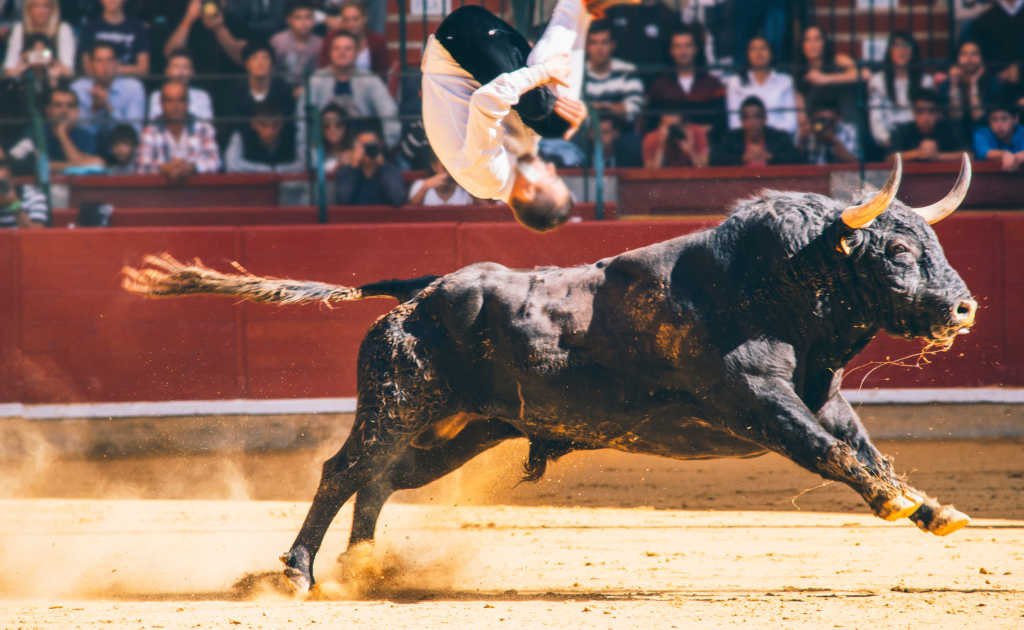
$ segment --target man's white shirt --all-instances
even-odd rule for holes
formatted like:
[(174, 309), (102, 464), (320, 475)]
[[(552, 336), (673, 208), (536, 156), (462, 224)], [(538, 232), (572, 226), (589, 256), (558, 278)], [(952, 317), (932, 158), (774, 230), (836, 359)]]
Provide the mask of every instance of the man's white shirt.
[(515, 179), (518, 156), (537, 153), (540, 137), (522, 122), (519, 115), (510, 108), (517, 103), (522, 94), (549, 81), (547, 70), (540, 64), (501, 75), (483, 87), (451, 57), (450, 53), (431, 35), (428, 41), (422, 63), (423, 118), (425, 130), (432, 148), (440, 161), (460, 186), (477, 198), (508, 201)]

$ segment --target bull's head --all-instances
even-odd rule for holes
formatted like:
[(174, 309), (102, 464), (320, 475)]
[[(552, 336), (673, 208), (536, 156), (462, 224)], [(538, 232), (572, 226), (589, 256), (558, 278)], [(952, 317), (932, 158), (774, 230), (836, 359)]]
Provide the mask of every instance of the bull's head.
[(883, 326), (890, 333), (905, 337), (923, 337), (936, 344), (948, 346), (958, 334), (967, 333), (974, 322), (977, 305), (960, 276), (949, 264), (930, 224), (936, 223), (956, 210), (966, 195), (971, 180), (971, 169), (968, 157), (964, 155), (960, 176), (952, 191), (938, 203), (922, 208), (911, 208), (895, 200), (903, 168), (898, 154), (888, 182), (873, 199), (846, 209), (842, 214), (842, 227), (836, 249), (855, 260), (856, 274), (871, 287)]

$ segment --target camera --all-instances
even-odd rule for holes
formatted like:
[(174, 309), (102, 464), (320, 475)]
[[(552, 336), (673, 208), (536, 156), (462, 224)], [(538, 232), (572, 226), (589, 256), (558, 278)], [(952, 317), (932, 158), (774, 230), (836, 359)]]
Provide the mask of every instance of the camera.
[(40, 51), (30, 51), (27, 56), (27, 63), (32, 66), (49, 65), (52, 59), (52, 51), (48, 49), (44, 49)]
[(671, 125), (669, 128), (669, 139), (676, 140), (686, 140), (686, 134), (683, 128), (679, 125)]
[(818, 117), (811, 120), (813, 133), (821, 133), (831, 128), (834, 123), (834, 119), (826, 117)]
[(377, 159), (380, 154), (380, 145), (377, 143), (368, 143), (364, 145), (364, 152), (366, 156), (371, 159)]
[(205, 0), (202, 4), (202, 11), (205, 16), (212, 18), (216, 16), (220, 13), (220, 6), (217, 0)]

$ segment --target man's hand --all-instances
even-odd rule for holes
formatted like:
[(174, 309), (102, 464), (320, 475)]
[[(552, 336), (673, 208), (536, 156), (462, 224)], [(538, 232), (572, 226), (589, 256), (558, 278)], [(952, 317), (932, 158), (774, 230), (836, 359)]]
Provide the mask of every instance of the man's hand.
[(424, 180), (423, 187), (425, 189), (433, 189), (448, 183), (449, 176), (447, 172), (442, 171)]
[(919, 147), (918, 151), (921, 158), (922, 159), (931, 161), (937, 159), (939, 152), (937, 143), (933, 140), (924, 140)]
[(94, 86), (90, 91), (92, 99), (91, 111), (98, 113), (101, 112), (110, 112), (109, 94), (109, 90), (99, 86)]
[(184, 21), (191, 24), (201, 17), (203, 4), (201, 0), (190, 0), (183, 22)]
[(1009, 151), (1003, 151), (1001, 156), (1002, 168), (1003, 171), (1008, 173), (1017, 171), (1019, 167), (1019, 160), (1016, 155)]
[(212, 15), (208, 14), (206, 11), (202, 11), (201, 18), (205, 27), (212, 32), (214, 32), (224, 27), (224, 15), (222, 10)]
[(546, 60), (543, 63), (549, 75), (549, 82), (561, 86), (568, 87), (568, 81), (571, 71), (571, 63), (568, 53), (561, 53), (550, 57)]
[(582, 101), (565, 96), (561, 96), (556, 99), (554, 107), (554, 112), (570, 123), (570, 128), (566, 133), (564, 137), (566, 140), (570, 139), (578, 129), (587, 116), (587, 110)]

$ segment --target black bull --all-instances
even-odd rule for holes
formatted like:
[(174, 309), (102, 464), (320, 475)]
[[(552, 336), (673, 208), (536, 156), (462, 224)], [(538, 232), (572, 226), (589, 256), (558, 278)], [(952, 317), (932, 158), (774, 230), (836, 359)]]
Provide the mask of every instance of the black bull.
[(126, 288), (149, 297), (204, 293), (242, 296), (256, 301), (288, 303), (394, 297), (402, 303), (373, 324), (361, 345), (358, 362), (358, 405), (354, 426), (343, 448), (324, 464), (321, 483), (296, 541), (283, 559), (291, 585), (304, 592), (312, 583), (312, 564), (328, 527), (346, 500), (357, 493), (350, 544), (371, 540), (382, 505), (395, 490), (420, 487), (443, 476), (500, 442), (526, 436), (531, 442), (525, 478), (539, 480), (548, 460), (575, 450), (607, 448), (681, 459), (748, 458), (774, 451), (825, 478), (845, 483), (861, 495), (877, 516), (890, 520), (908, 516), (924, 530), (944, 535), (968, 524), (969, 517), (908, 486), (875, 447), (839, 388), (844, 368), (880, 331), (945, 347), (973, 324), (976, 305), (958, 274), (950, 267), (930, 225), (958, 206), (971, 176), (966, 162), (959, 185), (943, 202), (914, 210), (895, 200), (900, 164), (884, 190), (867, 203), (849, 209), (821, 195), (769, 192), (743, 203), (717, 228), (666, 241), (580, 267), (515, 270), (491, 263), (475, 264), (443, 277), (384, 282), (357, 288), (217, 273), (196, 263), (185, 267), (168, 256), (147, 259), (160, 269), (127, 270)]

